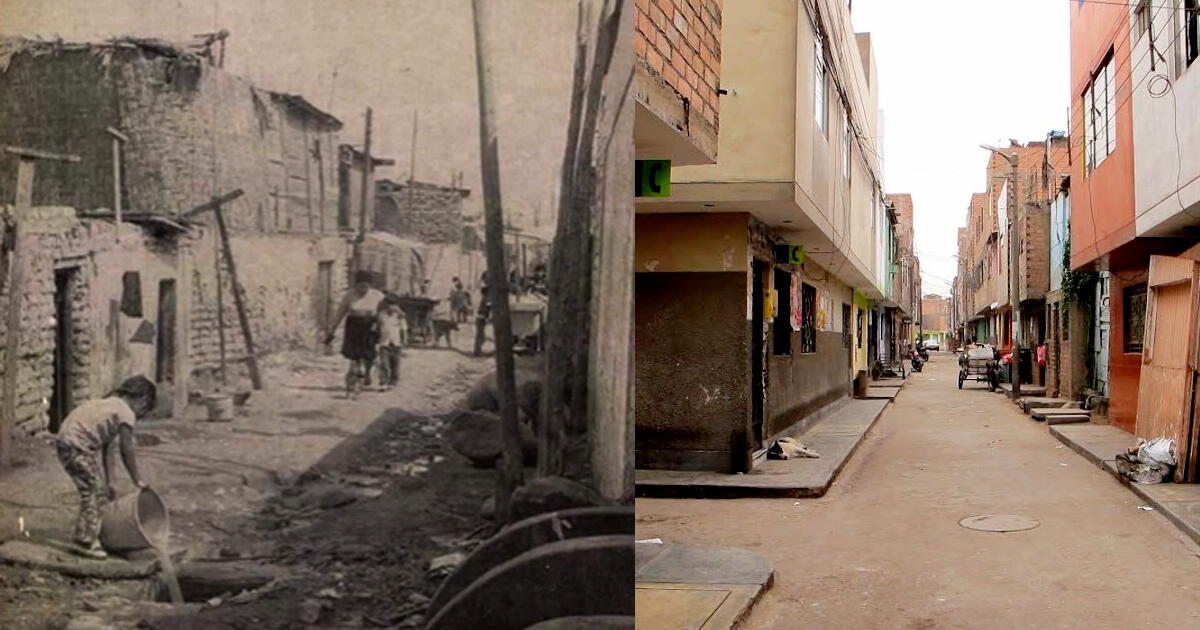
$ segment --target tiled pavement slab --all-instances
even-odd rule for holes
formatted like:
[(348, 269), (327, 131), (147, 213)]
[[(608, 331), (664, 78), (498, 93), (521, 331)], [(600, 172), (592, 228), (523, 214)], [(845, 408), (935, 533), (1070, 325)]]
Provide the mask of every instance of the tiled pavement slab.
[(760, 555), (734, 548), (647, 543), (640, 543), (636, 545), (635, 604), (637, 627), (689, 630), (726, 630), (736, 625), (773, 581), (774, 569), (770, 562)]
[(1079, 424), (1081, 425), (1054, 426), (1048, 430), (1065, 444), (1117, 478), (1150, 506), (1155, 508), (1176, 525), (1185, 534), (1200, 544), (1200, 484), (1143, 484), (1135, 483), (1117, 474), (1114, 462), (1116, 455), (1125, 451), (1136, 444), (1136, 437), (1109, 425)]
[(847, 402), (827, 415), (796, 439), (820, 454), (820, 458), (808, 458), (764, 461), (747, 474), (646, 470), (636, 470), (636, 496), (652, 497), (727, 498), (762, 497), (818, 497), (823, 495), (888, 403), (888, 399), (854, 399)]

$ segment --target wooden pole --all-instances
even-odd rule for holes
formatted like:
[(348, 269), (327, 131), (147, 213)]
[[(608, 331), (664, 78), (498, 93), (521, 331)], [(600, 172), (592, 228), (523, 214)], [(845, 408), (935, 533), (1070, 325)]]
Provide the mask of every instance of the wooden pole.
[[(251, 382), (255, 390), (261, 390), (263, 385), (245, 301), (244, 292), (239, 281), (235, 262), (222, 209), (222, 205), (240, 197), (244, 194), (240, 188), (229, 193), (217, 197), (186, 212), (183, 216), (188, 217), (211, 210), (215, 213), (218, 230), (219, 243), (231, 278), (231, 288), (243, 336)], [(222, 307), (218, 302), (218, 314), (219, 328), (223, 329)], [(220, 278), (218, 260), (218, 283)]]
[(123, 214), (121, 187), (121, 144), (128, 142), (128, 137), (111, 127), (106, 127), (107, 133), (112, 136), (112, 157), (115, 227), (115, 242), (120, 243), (121, 226)]
[(496, 523), (506, 523), (511, 514), (511, 495), (513, 490), (523, 483), (524, 470), (520, 429), (515, 400), (515, 370), (508, 284), (504, 245), (504, 229), (496, 122), (493, 102), (494, 78), (489, 62), (485, 35), (489, 21), (488, 8), (496, 5), (486, 0), (472, 0), (478, 90), (481, 168), (484, 197), (487, 260), (494, 326), (497, 372), (497, 388), (502, 426), (503, 457), (499, 467), (499, 481), (496, 493)]
[(356, 272), (362, 268), (362, 249), (367, 229), (368, 202), (370, 198), (372, 159), (371, 155), (372, 109), (368, 107), (366, 113), (363, 159), (363, 166), (359, 233), (356, 243), (353, 268)]
[(216, 291), (216, 308), (219, 349), (219, 376), (222, 384), (227, 384), (227, 344), (225, 334), (222, 268), (222, 255), (218, 238), (214, 234), (214, 255)]
[(230, 273), (231, 279), (231, 288), (243, 336), (244, 344), (247, 355), (247, 364), (252, 385), (255, 390), (263, 390), (263, 385), (256, 355), (256, 351), (245, 302), (244, 292), (239, 280), (228, 234), (222, 207), (218, 204), (214, 210), (220, 235), (221, 243)]

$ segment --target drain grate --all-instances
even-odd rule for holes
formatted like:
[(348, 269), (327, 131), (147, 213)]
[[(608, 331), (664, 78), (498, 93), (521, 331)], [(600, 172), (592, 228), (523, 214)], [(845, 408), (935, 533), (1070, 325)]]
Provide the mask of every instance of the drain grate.
[(978, 515), (964, 518), (958, 522), (963, 527), (974, 530), (993, 532), (1006, 532), (1030, 530), (1039, 526), (1041, 521), (1028, 517), (1013, 515)]

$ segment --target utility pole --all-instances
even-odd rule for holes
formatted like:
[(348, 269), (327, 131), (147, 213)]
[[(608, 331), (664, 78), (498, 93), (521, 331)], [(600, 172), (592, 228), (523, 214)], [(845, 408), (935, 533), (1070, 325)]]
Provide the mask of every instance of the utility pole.
[(369, 106), (366, 111), (363, 159), (363, 170), (361, 186), (361, 200), (359, 233), (355, 244), (353, 270), (356, 272), (360, 270), (362, 262), (362, 250), (367, 230), (366, 222), (368, 211), (368, 204), (370, 197), (372, 162), (371, 151), (372, 117), (372, 110)]
[(488, 282), (494, 320), (495, 354), (497, 366), (497, 390), (502, 432), (503, 456), (499, 466), (499, 481), (496, 493), (496, 523), (506, 523), (511, 513), (511, 493), (523, 483), (523, 456), (515, 397), (515, 371), (512, 330), (504, 245), (504, 229), (498, 149), (498, 136), (493, 102), (494, 78), (489, 62), (485, 39), (488, 23), (488, 7), (494, 8), (497, 3), (486, 0), (472, 0), (478, 89), (481, 168), (483, 186)]
[(411, 215), (414, 209), (415, 160), (416, 158), (416, 148), (418, 128), (418, 111), (414, 110), (412, 137), (410, 148), (410, 175), (408, 184), (408, 209)]
[(1017, 224), (1016, 218), (1018, 209), (1017, 182), (1018, 182), (1017, 171), (1019, 156), (1013, 155), (1009, 160), (1010, 164), (1009, 187), (1009, 203), (1008, 214), (1012, 219), (1009, 226), (1009, 267), (1010, 301), (1012, 312), (1012, 332), (1013, 338), (1011, 358), (1012, 373), (1011, 378), (1013, 399), (1021, 398), (1020, 344), (1021, 340), (1019, 274), (1019, 256), (1016, 244), (1017, 234), (1016, 230)]

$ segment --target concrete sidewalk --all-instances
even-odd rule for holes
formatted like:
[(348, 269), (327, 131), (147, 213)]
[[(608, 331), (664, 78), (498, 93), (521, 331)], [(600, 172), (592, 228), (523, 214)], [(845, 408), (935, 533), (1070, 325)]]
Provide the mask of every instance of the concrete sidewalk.
[(820, 454), (819, 458), (805, 458), (785, 460), (764, 460), (748, 474), (732, 474), (703, 471), (698, 472), (647, 470), (636, 470), (636, 492), (638, 497), (694, 498), (766, 498), (775, 497), (794, 498), (819, 497), (823, 495), (891, 400), (892, 399), (847, 399), (822, 415), (807, 429), (801, 428), (797, 439)]
[(735, 626), (773, 582), (774, 570), (770, 562), (760, 555), (739, 549), (642, 542), (636, 545), (636, 624), (639, 628), (671, 630), (725, 630)]
[(1200, 544), (1200, 484), (1177, 484), (1173, 483), (1147, 484), (1135, 483), (1117, 473), (1115, 462), (1116, 455), (1127, 450), (1136, 444), (1136, 437), (1110, 425), (1079, 424), (1048, 427), (1050, 433), (1088, 460), (1110, 473), (1148, 505), (1161, 513), (1185, 534)]

